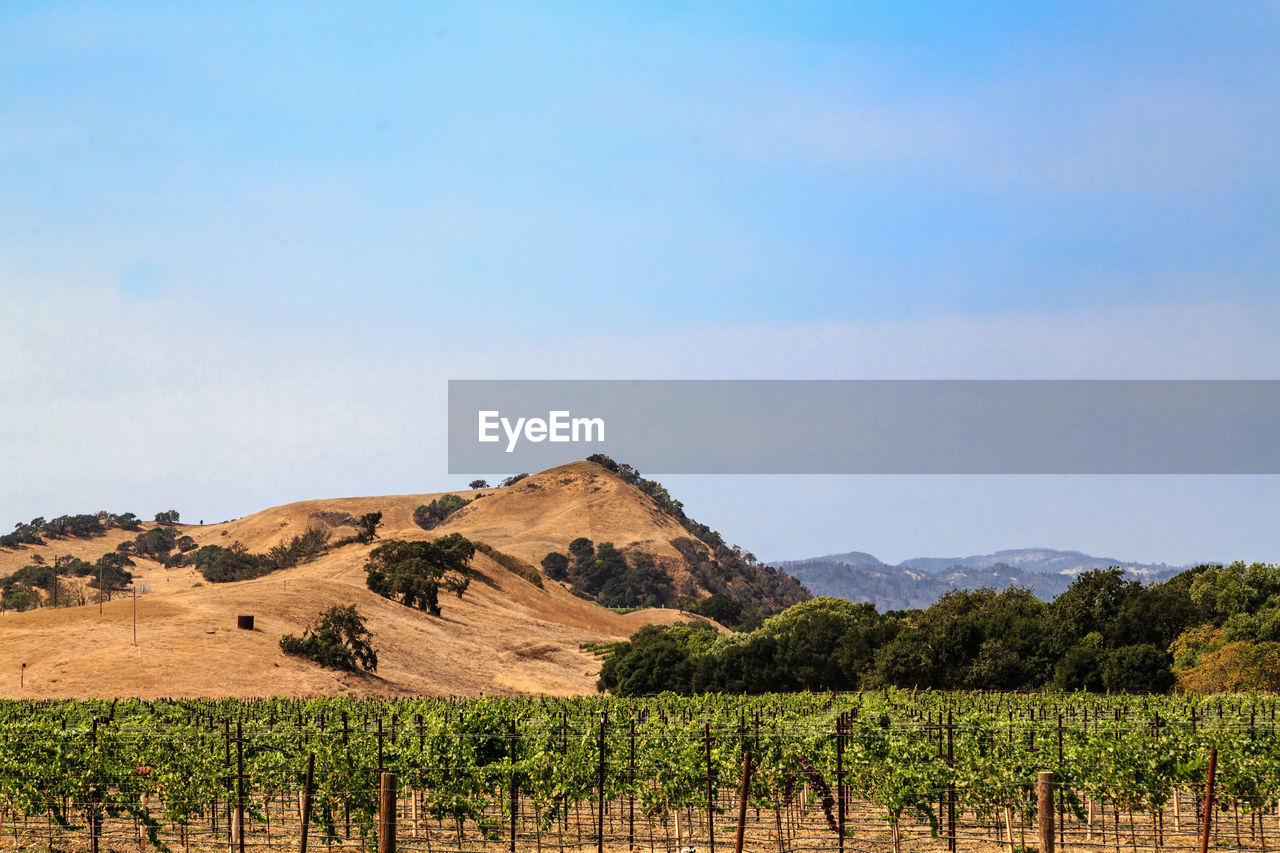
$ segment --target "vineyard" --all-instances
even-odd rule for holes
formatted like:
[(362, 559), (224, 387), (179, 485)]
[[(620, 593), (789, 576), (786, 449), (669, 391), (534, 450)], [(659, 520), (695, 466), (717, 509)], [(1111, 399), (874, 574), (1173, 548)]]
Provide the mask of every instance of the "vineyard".
[[(1036, 773), (1052, 770), (1056, 783), (1051, 806), (1059, 848), (1099, 851), (1199, 849), (1207, 808), (1213, 848), (1267, 851), (1280, 845), (1280, 748), (1272, 698), (1233, 696), (1200, 698), (886, 691), (867, 694), (543, 699), (61, 701), (0, 703), (0, 847), (89, 850), (300, 850), (375, 850), (380, 816), (394, 818), (396, 847), (418, 851), (725, 850), (777, 851), (1028, 850), (1037, 842)], [(1217, 750), (1213, 800), (1205, 799), (1210, 751)]]

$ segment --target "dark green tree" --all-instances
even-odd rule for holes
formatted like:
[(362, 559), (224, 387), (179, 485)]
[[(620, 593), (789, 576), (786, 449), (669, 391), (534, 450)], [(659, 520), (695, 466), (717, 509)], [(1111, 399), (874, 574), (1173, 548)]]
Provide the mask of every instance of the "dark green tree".
[(362, 544), (370, 544), (378, 535), (376, 531), (381, 524), (383, 515), (381, 512), (371, 512), (363, 515), (358, 519), (358, 524), (359, 532), (355, 535), (355, 540)]
[(595, 558), (595, 549), (591, 540), (584, 537), (579, 537), (570, 542), (568, 548), (570, 554), (572, 558), (575, 569), (588, 565)]
[(126, 556), (117, 552), (111, 552), (102, 556), (97, 562), (93, 572), (90, 576), (89, 586), (99, 590), (109, 601), (112, 594), (126, 590), (133, 581), (133, 575), (125, 568), (134, 566), (133, 561)]
[(177, 534), (173, 527), (162, 526), (154, 528), (141, 534), (134, 539), (134, 552), (138, 555), (159, 561), (166, 559), (175, 547), (177, 539)]
[(456, 533), (429, 542), (419, 541), (391, 540), (373, 549), (365, 566), (368, 588), (380, 595), (438, 616), (441, 612), (438, 600), (441, 585), (461, 597), (469, 583), (472, 572), (470, 562), (475, 552), (475, 544)]
[(1101, 663), (1101, 681), (1105, 689), (1118, 692), (1165, 692), (1174, 684), (1169, 655), (1152, 644), (1141, 644), (1121, 647), (1107, 653)]
[(1054, 667), (1053, 687), (1062, 690), (1072, 690), (1083, 689), (1093, 691), (1099, 691), (1103, 689), (1101, 670), (1102, 660), (1106, 653), (1101, 634), (1096, 631), (1085, 636), (1065, 653)]
[(605, 454), (598, 453), (587, 456), (586, 461), (597, 464), (616, 474), (619, 470), (619, 466), (617, 462)]
[(569, 564), (569, 560), (566, 555), (558, 552), (550, 552), (543, 559), (541, 564), (547, 577), (557, 581), (563, 580), (568, 576)]
[(737, 625), (741, 618), (743, 609), (742, 604), (727, 593), (718, 592), (699, 602), (695, 605), (693, 612), (703, 615), (729, 627)]
[(1127, 598), (1142, 585), (1125, 580), (1123, 570), (1116, 566), (1105, 570), (1093, 570), (1080, 573), (1067, 589), (1056, 597), (1050, 606), (1046, 626), (1052, 648), (1058, 656), (1064, 653), (1086, 635), (1095, 631), (1101, 632), (1108, 645), (1113, 645), (1114, 624)]
[(635, 634), (628, 643), (622, 644), (609, 654), (602, 666), (599, 687), (621, 696), (649, 695), (667, 691), (688, 695), (694, 691), (693, 681), (699, 659), (715, 640), (716, 632), (708, 627), (675, 626), (671, 627), (647, 626)]

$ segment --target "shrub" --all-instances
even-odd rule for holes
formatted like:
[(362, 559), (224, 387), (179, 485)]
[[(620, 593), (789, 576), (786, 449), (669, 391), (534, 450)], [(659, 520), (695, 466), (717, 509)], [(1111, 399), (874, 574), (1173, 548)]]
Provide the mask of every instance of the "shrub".
[(319, 528), (308, 528), (304, 533), (293, 537), (287, 544), (283, 541), (269, 550), (267, 557), (271, 564), (273, 570), (286, 569), (312, 561), (325, 550), (330, 534), (327, 530)]
[(51, 589), (56, 573), (54, 568), (49, 566), (27, 565), (14, 572), (2, 581), (5, 589), (21, 586), (47, 591)]
[[(95, 571), (94, 565), (82, 559), (70, 556), (55, 557), (54, 568), (58, 574), (79, 577), (83, 577)], [(127, 555), (116, 555), (111, 555), (122, 560), (121, 565), (133, 565), (132, 561), (128, 559)]]
[(0, 609), (23, 611), (35, 608), (37, 604), (37, 597), (30, 587), (23, 586), (15, 586), (10, 589), (6, 589), (0, 599)]
[(280, 639), (280, 647), (284, 653), (310, 660), (324, 667), (350, 671), (361, 669), (373, 673), (377, 667), (377, 654), (372, 645), (372, 635), (355, 605), (335, 605), (320, 614), (315, 622), (306, 628), (302, 638), (287, 634)]
[(529, 473), (518, 473), (520, 474), (515, 474), (503, 479), (500, 483), (500, 487), (509, 487), (528, 477)]
[(470, 503), (471, 501), (452, 494), (447, 494), (436, 500), (432, 500), (430, 504), (420, 506), (413, 512), (413, 521), (425, 530), (431, 530), (440, 524), (450, 515)]
[(193, 563), (207, 581), (214, 583), (232, 582), (255, 578), (271, 572), (271, 563), (266, 555), (249, 553), (244, 545), (237, 541), (230, 548), (214, 545), (205, 546), (194, 552)]

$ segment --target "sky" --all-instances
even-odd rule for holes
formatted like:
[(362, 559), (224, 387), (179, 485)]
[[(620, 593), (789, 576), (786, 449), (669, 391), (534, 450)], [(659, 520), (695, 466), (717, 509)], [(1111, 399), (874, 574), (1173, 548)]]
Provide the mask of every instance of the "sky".
[[(0, 16), (0, 526), (70, 512), (179, 510), (184, 520), (220, 521), (295, 499), (458, 489), (470, 478), (446, 473), (445, 383), (462, 378), (1279, 378), (1280, 272), (1280, 7), (1277, 3), (837, 3), (577, 4), (121, 3), (6, 2)], [(691, 514), (762, 557), (780, 559), (859, 549), (891, 561), (1044, 545), (1170, 565), (1233, 559), (1280, 561), (1280, 483), (1273, 477), (665, 477)]]

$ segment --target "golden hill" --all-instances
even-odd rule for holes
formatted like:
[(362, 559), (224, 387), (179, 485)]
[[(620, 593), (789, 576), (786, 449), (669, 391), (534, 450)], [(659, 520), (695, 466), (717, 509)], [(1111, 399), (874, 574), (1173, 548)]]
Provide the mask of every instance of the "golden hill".
[[(311, 563), (249, 581), (207, 585), (191, 568), (165, 569), (156, 562), (135, 558), (137, 646), (134, 642), (134, 601), (130, 598), (79, 607), (48, 608), (0, 616), (0, 697), (187, 696), (357, 694), (471, 695), (525, 693), (592, 693), (600, 662), (578, 649), (581, 643), (624, 639), (641, 626), (691, 618), (674, 610), (648, 610), (621, 615), (578, 598), (548, 579), (541, 588), (477, 552), (473, 565), (479, 573), (462, 599), (442, 593), (439, 619), (384, 599), (366, 590), (363, 566), (374, 543), (334, 548)], [(177, 526), (200, 545), (241, 543), (259, 553), (316, 525), (332, 530), (336, 539), (356, 532), (351, 520), (367, 512), (383, 512), (380, 539), (428, 539), (455, 531), (536, 565), (549, 550), (563, 550), (578, 535), (655, 555), (675, 569), (680, 557), (669, 541), (689, 534), (639, 490), (594, 463), (581, 462), (550, 469), (504, 489), (489, 490), (429, 533), (412, 522), (413, 509), (445, 493), (303, 501), (269, 509), (223, 524)], [(377, 675), (343, 674), (282, 654), (277, 644), (283, 633), (299, 634), (318, 612), (332, 605), (355, 603), (367, 618), (380, 657)], [(137, 534), (113, 529), (102, 537), (50, 541), (47, 545), (0, 550), (0, 576), (8, 575), (40, 554), (50, 563), (61, 554), (92, 560)], [(253, 614), (255, 631), (237, 630), (236, 616)], [(27, 665), (20, 690), (20, 663)], [(470, 499), (481, 493), (454, 492)]]

